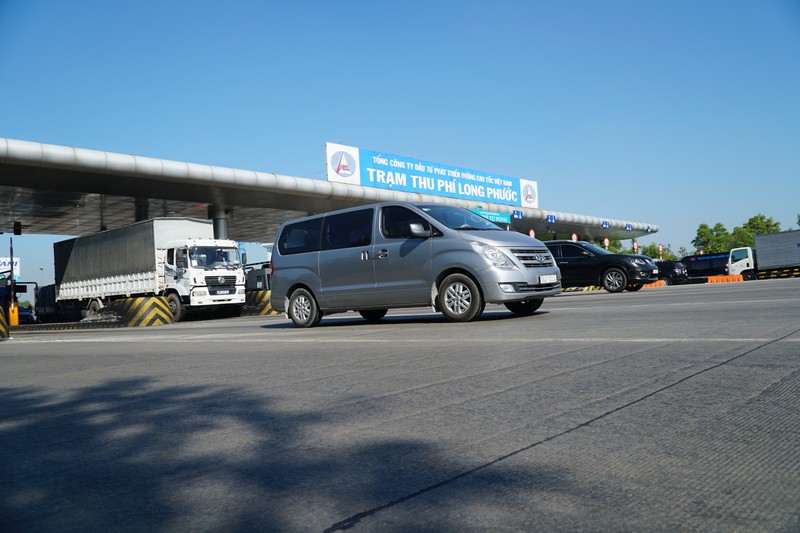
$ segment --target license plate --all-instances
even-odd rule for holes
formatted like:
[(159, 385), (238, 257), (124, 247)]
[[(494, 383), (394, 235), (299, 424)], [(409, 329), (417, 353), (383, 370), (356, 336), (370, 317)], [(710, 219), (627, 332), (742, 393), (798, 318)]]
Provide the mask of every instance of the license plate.
[(544, 284), (555, 283), (557, 280), (557, 276), (554, 274), (550, 275), (547, 275), (539, 276), (539, 282), (540, 284)]
[(228, 293), (231, 291), (225, 290), (221, 290), (217, 291), (217, 294), (222, 295), (230, 294)]
[(658, 268), (654, 268), (656, 269), (653, 269), (653, 274), (656, 275), (659, 273), (659, 272)]

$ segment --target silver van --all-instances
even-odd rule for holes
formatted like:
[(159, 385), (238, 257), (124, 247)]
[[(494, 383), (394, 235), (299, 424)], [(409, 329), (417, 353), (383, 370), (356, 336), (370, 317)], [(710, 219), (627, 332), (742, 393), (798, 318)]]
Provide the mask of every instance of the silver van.
[(431, 305), (451, 321), (466, 322), (479, 317), (486, 303), (503, 304), (515, 314), (530, 315), (540, 307), (544, 298), (561, 293), (561, 274), (551, 254), (542, 242), (517, 232), (506, 231), (479, 215), (462, 208), (432, 203), (385, 202), (326, 213), (284, 223), (278, 231), (272, 257), (271, 304), (274, 310), (285, 313), (299, 327), (317, 326), (324, 315), (353, 310), (369, 321), (381, 320), (390, 308), (415, 307)]

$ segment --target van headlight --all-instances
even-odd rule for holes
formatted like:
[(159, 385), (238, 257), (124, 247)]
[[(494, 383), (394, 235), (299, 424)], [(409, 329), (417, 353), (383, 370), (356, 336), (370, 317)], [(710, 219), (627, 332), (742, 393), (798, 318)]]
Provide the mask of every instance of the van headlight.
[(486, 261), (492, 267), (503, 269), (515, 269), (517, 268), (507, 255), (498, 249), (482, 242), (471, 241), (470, 243), (476, 253)]

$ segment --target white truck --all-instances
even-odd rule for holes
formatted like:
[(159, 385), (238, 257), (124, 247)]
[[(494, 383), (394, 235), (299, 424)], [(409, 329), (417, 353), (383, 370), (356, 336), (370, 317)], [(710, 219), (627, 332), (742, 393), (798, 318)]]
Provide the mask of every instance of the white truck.
[(795, 230), (769, 234), (757, 235), (755, 239), (755, 249), (748, 247), (732, 249), (729, 253), (727, 272), (731, 275), (742, 275), (744, 280), (796, 277), (800, 277), (800, 230)]
[(55, 299), (59, 307), (80, 309), (82, 315), (93, 316), (113, 299), (142, 296), (162, 296), (167, 299), (176, 322), (180, 320), (186, 312), (219, 310), (234, 315), (239, 314), (245, 301), (245, 278), (236, 241), (214, 239), (212, 221), (187, 218), (155, 218), (118, 228), (54, 243), (54, 259), (56, 292)]

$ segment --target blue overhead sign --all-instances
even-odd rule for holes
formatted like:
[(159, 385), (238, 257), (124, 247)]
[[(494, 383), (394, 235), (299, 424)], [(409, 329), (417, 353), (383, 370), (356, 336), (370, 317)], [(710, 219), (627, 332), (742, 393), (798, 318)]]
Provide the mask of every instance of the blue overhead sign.
[(471, 209), (471, 211), (495, 223), (500, 223), (511, 224), (511, 217), (509, 214), (496, 212), (485, 211), (481, 209)]
[(426, 194), (498, 204), (534, 208), (538, 207), (538, 183), (534, 181), (487, 173), (400, 156), (332, 143), (326, 143), (327, 177), (329, 181), (415, 193)]

